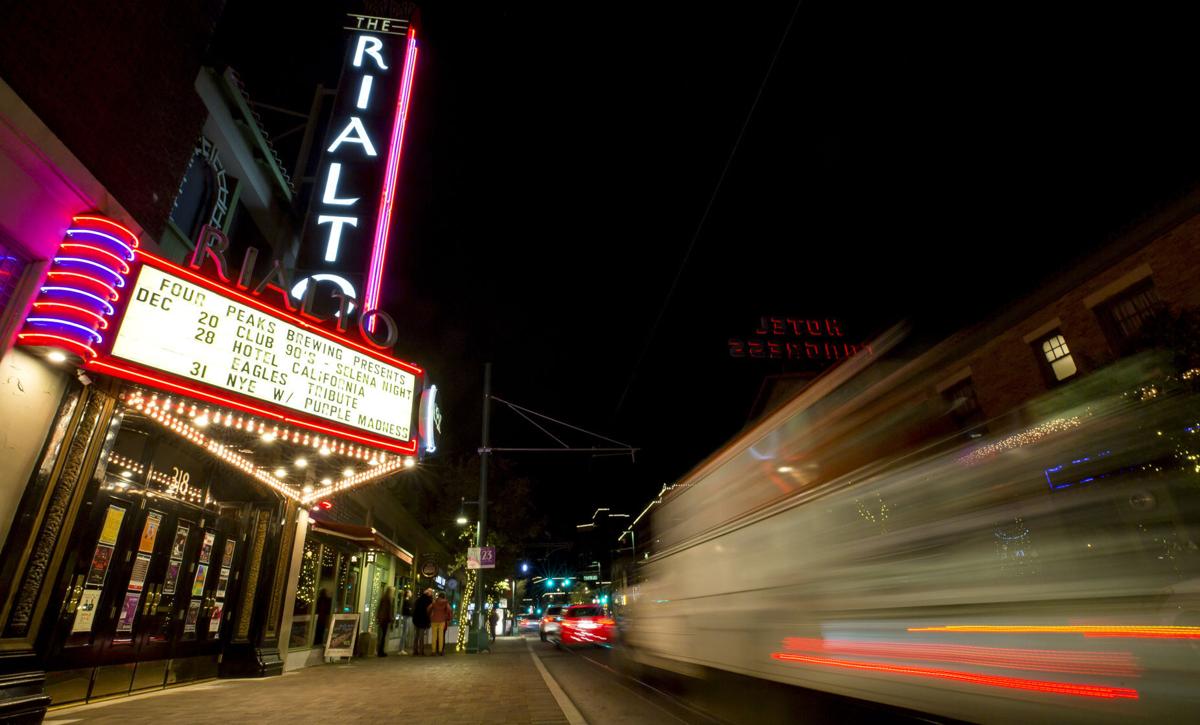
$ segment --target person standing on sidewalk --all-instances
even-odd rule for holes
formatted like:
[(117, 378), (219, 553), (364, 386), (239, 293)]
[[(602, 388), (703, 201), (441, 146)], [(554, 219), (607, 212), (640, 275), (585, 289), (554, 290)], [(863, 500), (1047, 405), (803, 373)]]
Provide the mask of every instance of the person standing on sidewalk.
[(394, 587), (388, 586), (384, 591), (378, 604), (376, 612), (376, 620), (379, 627), (379, 636), (377, 648), (377, 657), (387, 657), (385, 649), (388, 630), (394, 619)]
[(496, 627), (499, 617), (496, 607), (493, 606), (488, 618), (489, 624), (489, 632), (491, 641), (495, 642), (496, 632)]
[(433, 646), (434, 654), (444, 656), (445, 652), (445, 636), (447, 627), (454, 614), (444, 593), (438, 593), (437, 598), (430, 608), (430, 617), (433, 635)]
[(403, 597), (401, 605), (401, 626), (402, 630), (401, 635), (400, 654), (408, 654), (410, 644), (408, 638), (413, 627), (412, 620), (413, 605), (411, 593), (406, 589), (403, 593)]
[(412, 617), (415, 629), (415, 637), (413, 654), (419, 656), (425, 655), (425, 638), (430, 625), (430, 615), (429, 611), (432, 605), (432, 589), (425, 589), (416, 600), (413, 606), (413, 613)]

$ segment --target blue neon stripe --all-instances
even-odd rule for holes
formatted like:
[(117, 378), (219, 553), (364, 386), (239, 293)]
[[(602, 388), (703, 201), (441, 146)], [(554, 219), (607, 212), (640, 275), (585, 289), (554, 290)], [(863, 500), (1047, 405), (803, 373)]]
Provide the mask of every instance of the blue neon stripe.
[(115, 286), (118, 288), (124, 287), (124, 278), (120, 273), (100, 263), (95, 261), (77, 257), (55, 257), (53, 261), (57, 264), (66, 263), (80, 263), (90, 265), (109, 273), (115, 278), (116, 282)]
[(96, 340), (94, 341), (98, 343), (103, 341), (102, 336), (93, 329), (87, 327), (81, 324), (58, 318), (48, 317), (30, 317), (25, 321), (31, 324), (59, 324), (77, 328)]
[(68, 236), (74, 236), (80, 234), (90, 235), (102, 238), (110, 241), (119, 246), (127, 261), (133, 261), (134, 257), (133, 249), (129, 245), (119, 238), (109, 234), (95, 230), (75, 228), (67, 229)]
[(98, 296), (88, 292), (71, 287), (59, 286), (45, 286), (40, 289), (41, 292), (66, 292), (84, 296), (104, 306), (106, 315), (115, 315), (115, 311), (109, 302)]

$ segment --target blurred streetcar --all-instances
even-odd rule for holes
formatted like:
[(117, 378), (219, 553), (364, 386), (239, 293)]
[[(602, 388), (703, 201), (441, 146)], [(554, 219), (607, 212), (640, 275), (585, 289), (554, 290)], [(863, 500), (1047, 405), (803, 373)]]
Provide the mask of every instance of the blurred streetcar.
[(1150, 356), (1123, 361), (1059, 389), (1005, 418), (1005, 433), (949, 435), (947, 404), (927, 394), (938, 371), (936, 355), (908, 362), (886, 360), (898, 336), (878, 342), (874, 362), (851, 358), (740, 436), (680, 481), (653, 514), (654, 549), (630, 595), (621, 634), (629, 657), (638, 664), (702, 679), (728, 672), (968, 721), (1102, 721), (1200, 718), (1200, 491), (1200, 399), (1185, 381), (1163, 384), (1165, 366)]

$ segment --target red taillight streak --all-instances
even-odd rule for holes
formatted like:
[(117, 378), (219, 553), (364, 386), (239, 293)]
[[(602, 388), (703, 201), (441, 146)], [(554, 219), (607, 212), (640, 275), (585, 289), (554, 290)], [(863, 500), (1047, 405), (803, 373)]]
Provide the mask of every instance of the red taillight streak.
[(897, 658), (979, 665), (1022, 670), (1118, 676), (1136, 676), (1141, 672), (1131, 652), (1084, 652), (1053, 650), (998, 648), (958, 645), (923, 644), (838, 640), (826, 640), (811, 638), (786, 638), (783, 643), (786, 649), (844, 655)]
[(73, 217), (73, 221), (88, 221), (95, 222), (101, 225), (124, 233), (130, 241), (131, 245), (136, 248), (139, 246), (139, 241), (137, 236), (132, 231), (120, 224), (106, 218), (96, 216), (85, 215)]
[(911, 666), (843, 660), (830, 658), (776, 652), (770, 656), (776, 660), (836, 667), (858, 670), (940, 679), (996, 687), (1048, 693), (1109, 699), (1138, 699), (1138, 692), (1134, 689), (1007, 677), (960, 671)]
[(1200, 627), (1141, 625), (1033, 625), (1029, 626), (1017, 625), (952, 625), (935, 627), (911, 627), (906, 630), (912, 632), (975, 633), (999, 633), (1003, 634), (1016, 633), (1042, 634), (1051, 633), (1076, 633), (1091, 637), (1132, 637), (1155, 638), (1192, 639), (1200, 638)]
[(86, 315), (96, 319), (100, 325), (100, 329), (107, 329), (108, 325), (108, 321), (104, 319), (100, 313), (79, 306), (66, 303), (46, 301), (37, 301), (33, 303), (33, 308), (54, 308), (70, 310), (77, 313)]
[(373, 358), (399, 367), (415, 374), (423, 374), (423, 370), (419, 366), (396, 359), (341, 336), (273, 307), (258, 299), (244, 294), (238, 291), (218, 284), (188, 269), (161, 258), (138, 250), (148, 265), (184, 277), (188, 280), (214, 292), (234, 298), (263, 312), (326, 338), (348, 346)]
[(416, 440), (403, 444), (360, 435), (334, 428), (327, 427), (302, 417), (294, 417), (290, 415), (229, 398), (175, 382), (169, 379), (151, 374), (109, 361), (92, 361), (86, 366), (118, 377), (148, 384), (212, 403), (226, 406), (252, 414), (329, 434), (335, 437), (353, 440), (372, 446), (406, 454), (413, 454), (416, 450)]
[(1130, 632), (1084, 632), (1084, 638), (1137, 638), (1160, 639), (1200, 639), (1200, 633), (1165, 633), (1150, 631), (1134, 631)]
[[(76, 340), (62, 336), (45, 333), (36, 333), (30, 332), (18, 334), (18, 339), (26, 344), (37, 345), (43, 344), (48, 345), (60, 345), (81, 353), (82, 358), (94, 358), (98, 355), (92, 348)], [(41, 339), (45, 342), (34, 342)]]

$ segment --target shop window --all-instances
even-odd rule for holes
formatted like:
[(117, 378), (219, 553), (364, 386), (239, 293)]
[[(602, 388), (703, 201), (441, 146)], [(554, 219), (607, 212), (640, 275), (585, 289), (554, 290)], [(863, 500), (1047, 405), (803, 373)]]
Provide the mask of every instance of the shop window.
[[(289, 637), (289, 648), (306, 648), (312, 646), (318, 619), (316, 615), (318, 594), (317, 587), (318, 568), (321, 557), (321, 544), (310, 539), (305, 541), (293, 612), (293, 622)], [(324, 616), (328, 617), (328, 610)]]
[(1040, 341), (1036, 347), (1045, 363), (1045, 367), (1052, 382), (1063, 382), (1077, 373), (1077, 367), (1065, 338), (1060, 332), (1054, 332)]
[(1122, 354), (1127, 353), (1136, 342), (1146, 321), (1153, 317), (1163, 309), (1163, 305), (1151, 283), (1147, 283), (1131, 289), (1110, 301), (1099, 311), (1102, 324), (1105, 328), (1115, 349)]

